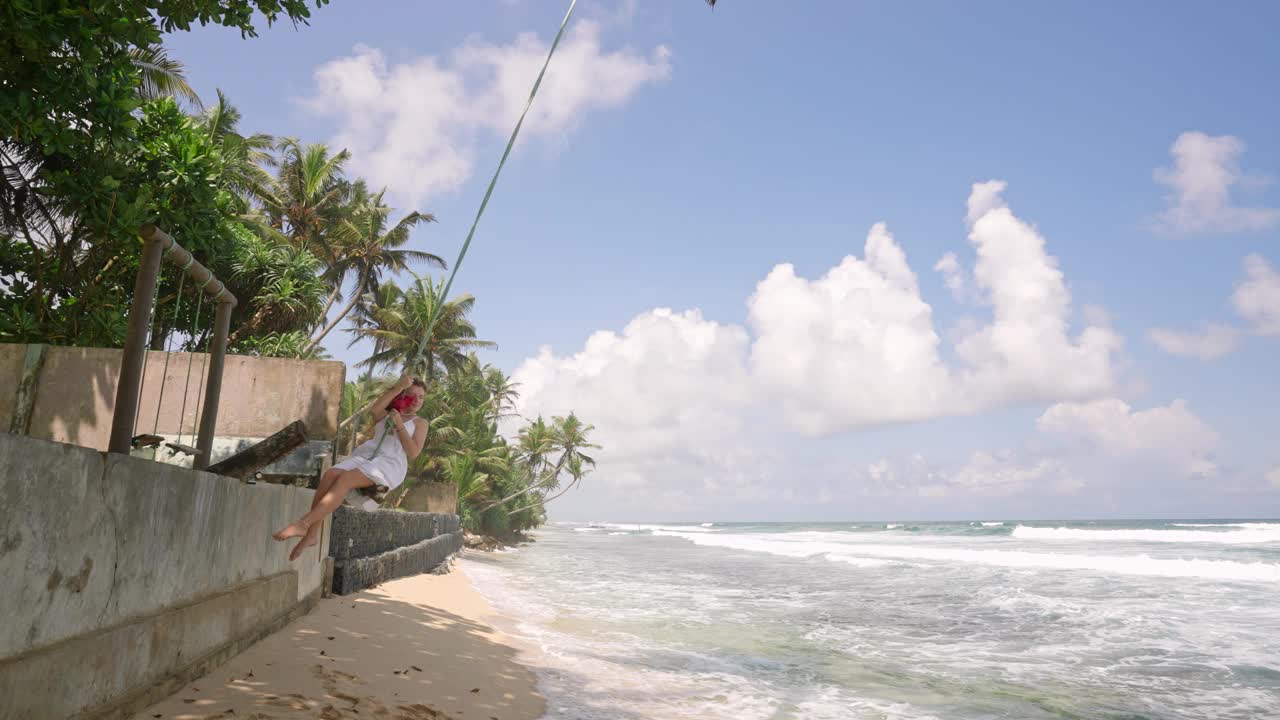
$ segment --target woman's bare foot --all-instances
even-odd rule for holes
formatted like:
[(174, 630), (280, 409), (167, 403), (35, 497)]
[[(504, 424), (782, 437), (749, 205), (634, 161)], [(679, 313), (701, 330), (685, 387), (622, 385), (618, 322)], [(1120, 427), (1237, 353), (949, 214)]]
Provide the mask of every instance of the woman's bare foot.
[(272, 537), (277, 541), (283, 541), (295, 537), (301, 537), (306, 535), (309, 529), (307, 525), (303, 524), (300, 520), (285, 527), (273, 534)]
[(318, 541), (318, 533), (308, 531), (298, 543), (293, 548), (289, 556), (289, 560), (293, 561), (299, 558), (303, 553), (306, 548), (316, 545)]

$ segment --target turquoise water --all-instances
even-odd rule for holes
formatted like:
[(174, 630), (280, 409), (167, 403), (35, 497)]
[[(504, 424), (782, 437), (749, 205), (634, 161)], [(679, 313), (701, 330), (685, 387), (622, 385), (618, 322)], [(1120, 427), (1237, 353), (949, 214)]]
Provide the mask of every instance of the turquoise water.
[(526, 646), (548, 700), (548, 718), (606, 720), (689, 718), (752, 720), (876, 718), (960, 720), (1005, 718), (1222, 719), (1280, 718), (1280, 521), (1181, 520), (1173, 521), (1026, 523), (982, 520), (959, 523), (911, 523), (554, 525), (537, 532), (537, 542), (507, 553), (467, 556), (464, 566), (480, 591), (512, 622), (508, 630)]

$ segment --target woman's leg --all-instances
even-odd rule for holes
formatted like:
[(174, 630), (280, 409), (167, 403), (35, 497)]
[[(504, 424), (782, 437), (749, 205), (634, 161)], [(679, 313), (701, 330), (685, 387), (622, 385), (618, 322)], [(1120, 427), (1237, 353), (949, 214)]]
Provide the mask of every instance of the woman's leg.
[[(336, 468), (330, 468), (322, 476), (314, 493), (311, 508), (314, 509), (319, 503), (322, 498), (334, 485), (345, 470)], [(305, 548), (317, 544), (322, 523), (315, 523), (308, 528), (306, 533), (300, 541), (293, 548), (289, 557), (291, 561), (297, 559)]]
[(351, 490), (370, 486), (375, 484), (361, 472), (354, 470), (342, 471), (322, 494), (318, 489), (311, 510), (300, 519), (273, 534), (274, 539), (281, 541), (294, 537), (305, 536), (310, 528), (336, 509)]

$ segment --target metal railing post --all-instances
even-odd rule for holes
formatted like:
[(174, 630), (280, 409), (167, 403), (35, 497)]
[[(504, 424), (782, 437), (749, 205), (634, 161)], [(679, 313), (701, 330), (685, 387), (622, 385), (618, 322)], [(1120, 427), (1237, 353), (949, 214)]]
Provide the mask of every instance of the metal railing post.
[(213, 333), (209, 350), (209, 364), (206, 384), (204, 404), (201, 416), (196, 447), (199, 452), (193, 460), (194, 469), (206, 469), (211, 463), (211, 454), (216, 425), (231, 315), (235, 302), (218, 302)]
[(144, 243), (140, 268), (135, 281), (134, 292), (129, 315), (126, 338), (117, 385), (111, 430), (108, 448), (109, 452), (127, 454), (131, 451), (136, 413), (140, 399), (143, 365), (148, 350), (147, 337), (152, 320), (152, 306), (165, 244), (157, 238), (147, 238)]

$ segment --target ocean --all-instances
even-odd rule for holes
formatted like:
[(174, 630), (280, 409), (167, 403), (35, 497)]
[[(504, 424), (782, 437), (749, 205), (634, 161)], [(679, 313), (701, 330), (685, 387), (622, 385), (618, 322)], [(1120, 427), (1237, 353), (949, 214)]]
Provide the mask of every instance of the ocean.
[(1019, 719), (1280, 719), (1280, 521), (1180, 520), (1173, 521), (1021, 522), (983, 519), (969, 522), (907, 523), (554, 524), (537, 531), (535, 542), (503, 553), (468, 553), (463, 565), (479, 591), (507, 618), (505, 630), (525, 647), (554, 720)]

